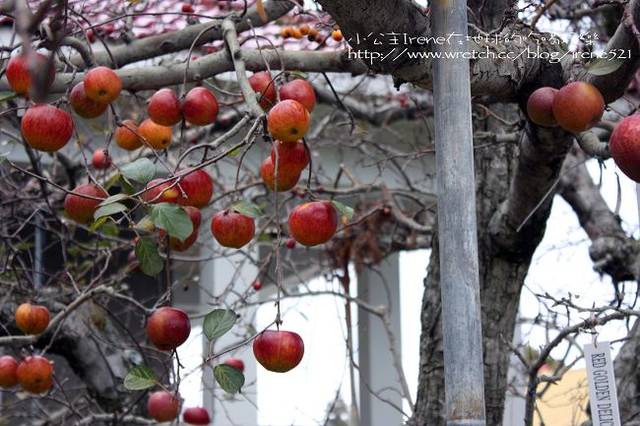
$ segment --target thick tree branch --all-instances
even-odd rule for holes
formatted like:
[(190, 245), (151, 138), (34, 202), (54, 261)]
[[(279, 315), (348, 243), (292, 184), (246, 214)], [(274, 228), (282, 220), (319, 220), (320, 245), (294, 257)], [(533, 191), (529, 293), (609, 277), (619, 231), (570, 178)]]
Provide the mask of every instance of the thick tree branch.
[[(210, 42), (223, 39), (221, 22), (207, 22), (189, 26), (180, 31), (167, 33), (136, 40), (130, 43), (111, 48), (111, 53), (119, 67), (132, 63), (166, 54), (173, 53), (189, 49), (198, 35), (203, 32), (195, 46), (197, 47)], [(288, 0), (270, 0), (263, 3), (269, 23), (279, 18), (293, 9), (294, 3)], [(237, 32), (243, 32), (255, 27), (263, 26), (267, 23), (262, 20), (254, 5), (247, 12), (246, 16), (236, 24)], [(106, 51), (102, 50), (94, 53), (96, 64), (112, 66), (110, 55)], [(71, 63), (81, 68), (85, 65), (81, 55), (73, 55), (71, 59)]]
[[(273, 69), (293, 70), (311, 72), (346, 72), (354, 74), (364, 74), (368, 72), (367, 67), (360, 61), (348, 59), (344, 51), (331, 52), (327, 51), (317, 52), (262, 50), (242, 50), (242, 57), (247, 69), (251, 71), (260, 71), (266, 69), (265, 60)], [(137, 68), (127, 68), (116, 70), (123, 83), (123, 89), (132, 91), (152, 89), (179, 84), (184, 82), (186, 63), (167, 66), (148, 66)], [(224, 72), (233, 71), (233, 62), (227, 51), (224, 50), (191, 62), (186, 77), (187, 81), (199, 81)], [(58, 74), (54, 83), (49, 93), (63, 93), (72, 85), (84, 79), (84, 73)], [(4, 77), (0, 82), (0, 90), (9, 90), (8, 82)]]

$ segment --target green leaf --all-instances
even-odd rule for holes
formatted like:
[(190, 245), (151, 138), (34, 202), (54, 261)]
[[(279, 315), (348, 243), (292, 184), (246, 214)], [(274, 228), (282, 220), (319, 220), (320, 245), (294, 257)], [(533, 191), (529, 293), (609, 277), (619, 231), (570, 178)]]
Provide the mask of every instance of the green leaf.
[(18, 96), (17, 93), (10, 91), (2, 91), (4, 92), (0, 92), (0, 102), (4, 102), (15, 98)]
[(215, 366), (214, 371), (213, 370), (216, 381), (225, 392), (232, 394), (239, 392), (244, 384), (245, 378), (241, 371), (233, 367), (223, 364)]
[(127, 164), (120, 168), (123, 176), (130, 180), (143, 184), (145, 184), (152, 180), (155, 176), (156, 172), (156, 167), (151, 160), (145, 158), (141, 158), (131, 163)]
[(347, 220), (351, 220), (354, 214), (354, 210), (353, 208), (342, 203), (334, 200), (331, 201), (333, 205), (338, 211), (341, 216), (346, 218)]
[(250, 217), (257, 218), (265, 214), (260, 207), (255, 204), (245, 200), (242, 200), (234, 204), (230, 207), (237, 212)]
[(155, 276), (163, 269), (164, 265), (163, 259), (159, 255), (157, 246), (151, 238), (145, 237), (139, 239), (138, 243), (136, 244), (135, 251), (141, 269), (146, 275)]
[(91, 231), (95, 231), (105, 224), (106, 222), (109, 218), (108, 216), (103, 216), (99, 218), (98, 218), (91, 224), (90, 229)]
[(193, 224), (187, 213), (178, 205), (171, 203), (160, 203), (152, 206), (150, 215), (151, 219), (156, 226), (166, 231), (169, 235), (182, 241), (189, 237), (193, 231)]
[(123, 212), (128, 210), (128, 207), (126, 205), (116, 202), (99, 207), (94, 214), (94, 219), (98, 219), (105, 216), (110, 216), (114, 214)]
[[(100, 228), (102, 233), (105, 235), (114, 236), (114, 237), (119, 235), (119, 228), (116, 223), (112, 220), (109, 220)], [(109, 242), (110, 245), (113, 242)]]
[(144, 230), (142, 231), (148, 232), (152, 232), (155, 230), (155, 226), (152, 221), (150, 217), (146, 215), (137, 222), (134, 226), (135, 229)]
[(100, 203), (99, 206), (104, 206), (113, 203), (128, 199), (130, 197), (126, 194), (120, 193), (109, 197)]
[(128, 181), (126, 177), (119, 175), (119, 179), (123, 189), (125, 193), (129, 194), (130, 195), (134, 194), (136, 191), (135, 189), (129, 180)]
[(598, 76), (603, 76), (611, 74), (619, 69), (623, 64), (625, 60), (622, 58), (614, 58), (600, 57), (591, 61), (585, 65), (585, 68), (590, 74)]
[(145, 366), (135, 366), (129, 371), (124, 380), (124, 387), (129, 390), (142, 390), (147, 389), (156, 385), (157, 384), (157, 380), (153, 371), (149, 368)]
[(203, 331), (206, 337), (210, 340), (216, 339), (222, 336), (231, 329), (237, 320), (237, 316), (235, 312), (231, 310), (219, 309), (215, 309), (205, 316), (203, 327)]
[(119, 173), (116, 173), (106, 181), (104, 185), (103, 185), (105, 189), (106, 190), (110, 189), (113, 186), (120, 180), (121, 176)]

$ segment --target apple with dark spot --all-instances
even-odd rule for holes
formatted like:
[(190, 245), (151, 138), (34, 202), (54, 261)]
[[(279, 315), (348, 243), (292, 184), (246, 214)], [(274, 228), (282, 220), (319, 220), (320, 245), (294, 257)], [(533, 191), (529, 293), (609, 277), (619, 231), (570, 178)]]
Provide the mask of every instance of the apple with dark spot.
[(296, 142), (304, 137), (310, 125), (310, 116), (308, 110), (298, 101), (288, 99), (278, 103), (269, 111), (267, 119), (267, 126), (270, 133), (273, 138), (284, 142)]
[(97, 102), (107, 104), (112, 102), (117, 99), (122, 89), (122, 82), (119, 76), (110, 68), (103, 66), (99, 66), (91, 69), (84, 75), (84, 89), (87, 97)]
[(172, 128), (168, 126), (164, 126), (157, 123), (150, 119), (145, 119), (138, 128), (139, 136), (149, 145), (156, 150), (161, 150), (166, 148), (172, 143)]

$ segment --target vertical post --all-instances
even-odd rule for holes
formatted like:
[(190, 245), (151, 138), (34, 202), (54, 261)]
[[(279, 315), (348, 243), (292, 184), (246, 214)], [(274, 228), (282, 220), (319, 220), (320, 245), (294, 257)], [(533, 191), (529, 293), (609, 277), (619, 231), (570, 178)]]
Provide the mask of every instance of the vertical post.
[[(436, 43), (436, 50), (443, 56), (435, 60), (433, 81), (435, 112), (436, 168), (438, 199), (438, 223), (442, 295), (442, 310), (446, 412), (447, 426), (485, 425), (481, 319), (480, 308), (474, 166), (469, 62), (461, 53), (467, 51), (467, 5), (465, 0), (435, 0), (432, 4), (432, 23), (435, 37), (444, 37), (445, 43)], [(446, 52), (458, 52), (459, 56), (445, 57)]]
[[(388, 402), (392, 402), (396, 407), (402, 407), (401, 388), (397, 372), (393, 367), (393, 360), (386, 331), (381, 319), (359, 308), (358, 313), (358, 357), (360, 382), (359, 383), (360, 424), (370, 426), (386, 426), (403, 424), (402, 414)], [(396, 253), (386, 258), (379, 266), (379, 273), (365, 268), (357, 274), (358, 298), (374, 306), (384, 306), (390, 311), (392, 331), (396, 338), (396, 354), (401, 358), (401, 346), (399, 268), (399, 255)]]

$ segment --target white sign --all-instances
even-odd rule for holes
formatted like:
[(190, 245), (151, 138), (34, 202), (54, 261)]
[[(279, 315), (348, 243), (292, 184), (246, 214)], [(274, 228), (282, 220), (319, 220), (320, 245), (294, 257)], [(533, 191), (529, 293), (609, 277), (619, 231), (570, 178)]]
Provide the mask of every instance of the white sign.
[(585, 345), (584, 350), (589, 385), (591, 414), (593, 426), (621, 426), (618, 404), (618, 401), (612, 360), (611, 359), (610, 346), (609, 342), (598, 342), (597, 345), (589, 344)]

